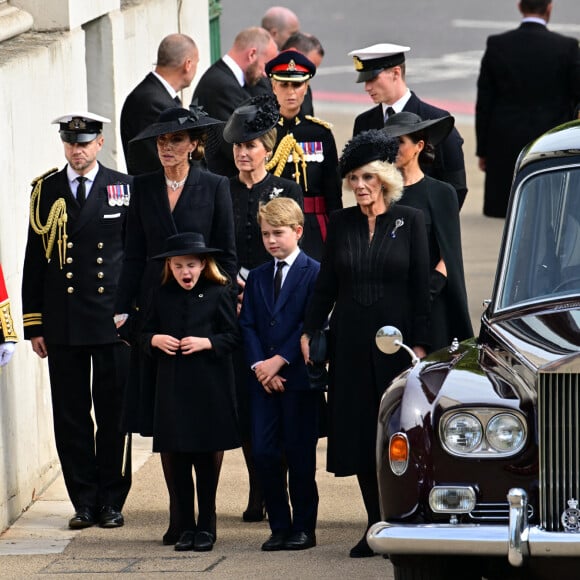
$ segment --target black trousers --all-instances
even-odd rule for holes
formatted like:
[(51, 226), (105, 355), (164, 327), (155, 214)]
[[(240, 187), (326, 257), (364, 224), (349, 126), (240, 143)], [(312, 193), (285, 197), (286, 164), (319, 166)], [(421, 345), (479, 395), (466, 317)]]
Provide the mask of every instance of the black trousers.
[[(129, 357), (129, 347), (122, 343), (101, 345), (75, 346), (47, 344), (47, 348), (56, 446), (67, 490), (72, 503), (77, 510), (82, 507), (97, 509), (105, 505), (121, 510), (129, 491), (131, 483), (130, 447), (123, 477), (122, 472), (124, 437), (120, 427), (123, 389), (127, 373)], [(90, 414), (93, 409), (95, 422)]]

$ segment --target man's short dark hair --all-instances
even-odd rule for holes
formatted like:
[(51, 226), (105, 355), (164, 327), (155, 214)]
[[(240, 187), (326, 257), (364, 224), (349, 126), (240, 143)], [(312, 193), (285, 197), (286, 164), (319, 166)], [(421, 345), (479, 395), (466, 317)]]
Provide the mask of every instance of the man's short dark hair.
[(293, 49), (306, 55), (312, 51), (316, 51), (321, 57), (324, 57), (325, 52), (318, 38), (311, 34), (300, 32), (296, 32), (289, 37), (281, 48), (283, 50)]
[(530, 14), (543, 14), (546, 12), (547, 8), (552, 2), (552, 0), (520, 0), (520, 8), (523, 13)]

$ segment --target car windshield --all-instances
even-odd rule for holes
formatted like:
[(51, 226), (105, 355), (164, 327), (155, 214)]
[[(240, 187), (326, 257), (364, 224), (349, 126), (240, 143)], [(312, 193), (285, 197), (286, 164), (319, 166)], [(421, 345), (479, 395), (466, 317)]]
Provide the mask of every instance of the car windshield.
[(573, 295), (580, 296), (580, 168), (570, 167), (533, 175), (520, 184), (515, 203), (516, 212), (509, 235), (504, 258), (497, 303), (497, 310)]

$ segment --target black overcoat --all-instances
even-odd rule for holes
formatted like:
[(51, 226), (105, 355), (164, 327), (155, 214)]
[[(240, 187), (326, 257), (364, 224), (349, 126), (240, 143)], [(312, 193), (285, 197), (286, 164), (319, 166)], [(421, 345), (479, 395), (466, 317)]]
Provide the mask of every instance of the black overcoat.
[(154, 138), (129, 143), (137, 134), (157, 120), (161, 112), (168, 108), (179, 106), (161, 82), (153, 73), (149, 73), (127, 96), (123, 105), (120, 118), (120, 131), (124, 154), (128, 173), (132, 175), (138, 175), (151, 172), (161, 168), (156, 145)]
[[(222, 121), (227, 121), (235, 109), (252, 96), (254, 92), (241, 86), (232, 71), (223, 59), (219, 59), (207, 69), (200, 79), (194, 91), (192, 102), (202, 106), (209, 116)], [(239, 174), (234, 162), (232, 145), (222, 139), (220, 148), (216, 151), (208, 151), (206, 155), (208, 167), (212, 172), (228, 177)]]
[[(469, 314), (464, 275), (459, 214), (457, 198), (453, 189), (449, 184), (425, 176), (421, 181), (405, 188), (399, 204), (422, 210), (424, 215), (430, 254), (431, 284), (430, 282), (431, 298), (430, 347), (431, 351), (450, 345), (455, 337), (460, 341), (473, 336), (473, 332)], [(441, 275), (433, 271), (441, 258), (446, 262), (447, 278), (444, 288), (439, 289)]]
[(519, 153), (526, 144), (554, 126), (572, 120), (574, 107), (580, 100), (580, 58), (577, 39), (566, 37), (548, 30), (543, 24), (532, 22), (523, 22), (517, 29), (489, 37), (481, 65), (477, 86), (476, 119), (477, 155), (486, 159), (486, 174), (484, 196), (484, 214), (493, 217), (505, 217), (515, 163)]
[[(234, 305), (229, 288), (208, 281), (202, 277), (192, 290), (184, 290), (174, 279), (162, 286), (154, 297), (143, 327), (141, 344), (148, 354), (152, 354), (157, 362), (156, 385), (153, 436), (153, 450), (159, 452), (186, 452), (199, 453), (236, 448), (240, 445), (235, 407), (234, 382), (231, 352), (241, 341)], [(206, 350), (187, 355), (180, 354), (168, 355), (156, 348), (151, 347), (151, 339), (154, 334), (167, 334), (179, 339), (189, 336), (210, 338), (213, 350)]]
[[(435, 149), (435, 159), (433, 164), (420, 167), (426, 174), (452, 185), (457, 193), (460, 210), (467, 194), (467, 184), (463, 148), (464, 141), (455, 126), (449, 135)], [(403, 111), (414, 113), (420, 116), (423, 120), (439, 118), (450, 115), (448, 111), (434, 106), (418, 98), (412, 90), (411, 96), (405, 105)], [(362, 113), (355, 119), (353, 135), (372, 129), (382, 129), (384, 125), (384, 119), (382, 105), (379, 105)]]
[(403, 351), (393, 355), (382, 354), (375, 345), (375, 334), (382, 325), (394, 325), (402, 332), (405, 343), (410, 346), (421, 345), (427, 347), (429, 339), (429, 254), (423, 213), (413, 208), (394, 205), (384, 214), (377, 216), (374, 237), (369, 245), (368, 219), (356, 206), (336, 212), (330, 218), (326, 248), (312, 298), (306, 313), (304, 331), (310, 333), (323, 327), (331, 309), (329, 345), (329, 375), (328, 402), (329, 412), (327, 469), (337, 475), (345, 476), (375, 470), (375, 451), (376, 429), (380, 398), (392, 379), (410, 363), (409, 355)]

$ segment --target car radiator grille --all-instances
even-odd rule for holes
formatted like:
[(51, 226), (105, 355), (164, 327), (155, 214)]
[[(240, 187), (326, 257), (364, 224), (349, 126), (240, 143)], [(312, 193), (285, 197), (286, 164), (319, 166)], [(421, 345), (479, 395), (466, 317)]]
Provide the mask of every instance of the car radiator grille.
[(579, 500), (580, 496), (580, 375), (568, 373), (551, 374), (547, 373), (539, 375), (538, 392), (538, 421), (540, 476), (540, 491), (539, 512), (540, 524), (546, 531), (562, 531), (563, 527), (560, 520), (562, 512), (568, 507), (568, 501), (572, 499)]

